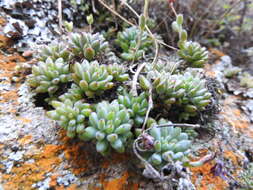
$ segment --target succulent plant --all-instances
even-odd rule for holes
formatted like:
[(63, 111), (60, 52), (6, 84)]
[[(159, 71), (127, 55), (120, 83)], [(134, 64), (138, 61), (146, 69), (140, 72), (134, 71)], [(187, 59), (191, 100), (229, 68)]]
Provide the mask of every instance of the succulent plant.
[(89, 117), (92, 111), (89, 104), (79, 101), (75, 102), (75, 103), (68, 99), (67, 98), (64, 102), (56, 101), (52, 101), (51, 103), (55, 110), (49, 111), (47, 113), (48, 116), (54, 120), (58, 121), (59, 125), (64, 128), (67, 132), (67, 136), (71, 137), (71, 138), (76, 136), (76, 134), (82, 134), (84, 131), (85, 127), (84, 123), (85, 119)]
[(188, 156), (190, 152), (192, 143), (191, 142), (188, 138), (188, 136), (186, 133), (182, 132), (181, 128), (177, 127), (156, 127), (157, 125), (166, 124), (168, 123), (173, 124), (170, 122), (165, 121), (167, 120), (161, 119), (158, 123), (154, 122), (151, 123), (150, 127), (151, 127), (149, 131), (148, 130), (148, 134), (152, 140), (152, 142), (151, 146), (147, 147), (146, 146), (145, 142), (141, 145), (145, 148), (149, 150), (146, 153), (145, 158), (150, 164), (159, 169), (169, 163), (173, 163), (179, 160), (182, 164), (190, 162), (189, 161)]
[(59, 88), (59, 84), (62, 83), (66, 83), (72, 80), (71, 75), (69, 69), (69, 65), (65, 63), (63, 59), (59, 58), (55, 61), (53, 61), (50, 57), (48, 58), (47, 58), (45, 62), (40, 62), (32, 67), (32, 74), (28, 77), (28, 82), (30, 86), (36, 88), (35, 91), (38, 93), (44, 93), (49, 92), (47, 93), (52, 94), (56, 92)]
[(192, 67), (203, 67), (206, 62), (207, 62), (208, 58), (208, 52), (205, 47), (201, 47), (201, 45), (197, 42), (187, 41), (188, 36), (187, 32), (184, 28), (183, 30), (183, 16), (184, 15), (180, 14), (178, 15), (177, 16), (176, 21), (173, 22), (172, 25), (173, 30), (179, 34), (179, 39), (178, 46), (179, 48), (178, 55), (187, 62), (191, 64), (189, 65)]
[(207, 62), (208, 58), (208, 52), (205, 47), (201, 47), (201, 45), (197, 42), (188, 41), (181, 44), (183, 45), (181, 46), (179, 52), (178, 50), (178, 55), (192, 65), (190, 66), (192, 67), (203, 67), (206, 62)]
[(96, 112), (92, 112), (89, 118), (89, 125), (80, 136), (81, 139), (86, 140), (91, 140), (96, 139), (97, 143), (96, 142), (96, 147), (97, 151), (104, 155), (106, 155), (110, 150), (112, 148), (121, 153), (125, 151), (125, 147), (127, 146), (127, 140), (132, 137), (131, 129), (132, 127), (132, 122), (129, 114), (126, 108), (118, 103), (117, 100), (110, 103), (104, 101), (96, 105)]
[[(148, 51), (151, 47), (153, 42), (152, 41), (147, 32), (145, 31), (141, 33), (141, 32), (138, 27), (134, 26), (133, 27), (127, 28), (122, 32), (120, 32), (117, 34), (117, 38), (115, 41), (116, 44), (121, 47), (121, 48), (123, 52), (121, 55), (121, 58), (128, 61), (137, 60), (143, 57), (143, 54)], [(141, 38), (141, 42), (139, 48), (137, 46), (138, 42), (138, 39), (141, 34), (142, 34)]]
[(253, 88), (253, 76), (248, 73), (249, 72), (244, 72), (241, 77), (240, 80), (240, 85), (243, 87), (249, 88)]
[[(167, 119), (162, 118), (160, 119), (159, 120), (157, 124), (156, 120), (150, 117), (149, 117), (147, 121), (147, 128), (153, 127), (158, 125), (165, 124), (172, 124), (172, 122)], [(187, 134), (188, 135), (188, 139), (191, 140), (195, 139), (198, 135), (198, 134), (193, 128), (185, 127), (183, 128), (181, 128), (181, 130), (182, 132)]]
[(129, 79), (129, 75), (126, 73), (127, 69), (123, 66), (116, 63), (112, 64), (111, 64), (107, 66), (107, 70), (109, 74), (113, 76), (114, 80), (121, 82), (125, 81)]
[(75, 83), (80, 86), (80, 87), (86, 95), (86, 96), (90, 97), (94, 97), (94, 95), (99, 94), (100, 94), (104, 91), (112, 88), (113, 87), (113, 83), (111, 82), (113, 78), (113, 76), (109, 74), (108, 75), (107, 69), (105, 65), (99, 65), (98, 61), (89, 62), (85, 60), (81, 63), (83, 64), (76, 63), (73, 68), (74, 70), (72, 77)]
[[(203, 111), (208, 104), (211, 103), (211, 94), (205, 86), (205, 80), (201, 79), (197, 76), (192, 75), (190, 72), (185, 72), (184, 75), (176, 74), (178, 75), (162, 74), (158, 75), (154, 80), (152, 84), (153, 89), (154, 89), (157, 101), (162, 100), (168, 110), (174, 105), (176, 105), (184, 110), (178, 115), (180, 120), (188, 120), (189, 117), (196, 116), (199, 111)], [(143, 89), (147, 89), (148, 85), (151, 85), (149, 80), (143, 77), (139, 79), (141, 80), (140, 84)]]
[(59, 58), (61, 58), (65, 61), (69, 61), (72, 57), (72, 55), (71, 50), (69, 50), (67, 45), (63, 43), (53, 43), (47, 46), (42, 47), (40, 51), (39, 52), (38, 59), (41, 61), (45, 62), (48, 57), (49, 57), (54, 61), (55, 61)]
[(95, 59), (95, 58), (103, 53), (107, 53), (109, 49), (109, 45), (108, 42), (106, 42), (103, 36), (98, 33), (94, 34), (88, 33), (84, 33), (78, 34), (80, 33), (73, 33), (71, 37), (71, 45), (70, 45), (74, 54), (74, 55), (85, 58), (86, 59), (90, 61)]
[(71, 87), (68, 90), (68, 91), (60, 96), (59, 95), (59, 99), (62, 101), (66, 101), (64, 100), (69, 99), (74, 102), (81, 100), (83, 97), (83, 92), (81, 88), (77, 85), (73, 83), (72, 83)]
[(125, 91), (124, 90), (123, 95), (118, 95), (118, 102), (123, 105), (127, 108), (130, 115), (130, 118), (133, 119), (134, 123), (137, 126), (141, 126), (139, 125), (143, 124), (148, 107), (147, 95), (145, 92), (141, 93), (138, 97), (136, 97)]
[(238, 67), (230, 67), (228, 68), (224, 71), (225, 77), (230, 78), (234, 77), (236, 75), (242, 71), (242, 69)]

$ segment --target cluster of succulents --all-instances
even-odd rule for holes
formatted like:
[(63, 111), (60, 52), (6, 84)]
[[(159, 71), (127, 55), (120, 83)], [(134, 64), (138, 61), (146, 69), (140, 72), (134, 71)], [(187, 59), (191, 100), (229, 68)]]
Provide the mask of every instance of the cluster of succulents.
[(137, 97), (136, 97), (125, 91), (124, 90), (123, 95), (118, 95), (118, 102), (123, 105), (127, 108), (130, 115), (131, 119), (133, 119), (134, 123), (136, 126), (141, 126), (139, 125), (143, 124), (148, 107), (147, 94), (144, 92), (143, 92)]
[[(59, 123), (67, 132), (68, 137), (77, 137), (82, 140), (96, 142), (96, 151), (106, 156), (112, 149), (120, 153), (125, 152), (127, 147), (132, 145), (134, 139), (140, 135), (147, 134), (154, 143), (148, 149), (143, 141), (143, 147), (148, 150), (144, 155), (146, 160), (158, 169), (166, 164), (179, 161), (183, 164), (189, 162), (188, 157), (191, 147), (191, 141), (193, 130), (185, 130), (178, 127), (159, 127), (155, 125), (170, 123), (170, 114), (166, 119), (162, 119), (157, 122), (153, 119), (146, 119), (150, 115), (146, 115), (148, 111), (152, 117), (158, 119), (165, 116), (163, 114), (155, 115), (160, 111), (175, 111), (174, 120), (187, 120), (205, 109), (211, 102), (212, 96), (206, 87), (205, 80), (197, 75), (187, 71), (179, 66), (183, 59), (193, 67), (201, 67), (206, 62), (208, 57), (206, 49), (201, 47), (197, 42), (187, 41), (187, 32), (182, 28), (183, 20), (182, 15), (178, 15), (176, 20), (172, 25), (174, 30), (179, 33), (180, 40), (178, 44), (179, 50), (173, 60), (168, 62), (160, 59), (158, 54), (158, 61), (154, 64), (147, 62), (145, 68), (140, 73), (136, 72), (135, 76), (139, 77), (139, 81), (131, 80), (133, 76), (130, 71), (128, 61), (136, 61), (141, 59), (145, 53), (152, 49), (153, 40), (145, 30), (147, 22), (142, 22), (139, 27), (129, 27), (118, 33), (115, 43), (122, 49), (120, 59), (111, 51), (104, 37), (98, 33), (94, 34), (88, 33), (71, 33), (73, 25), (69, 26), (68, 35), (71, 39), (63, 43), (49, 45), (41, 50), (39, 56), (40, 62), (32, 67), (32, 74), (28, 80), (30, 86), (34, 88), (37, 93), (49, 93), (48, 103), (55, 109), (47, 112), (48, 116)], [(138, 95), (136, 96), (131, 93), (135, 84)], [(104, 100), (102, 95), (113, 92)], [(65, 88), (61, 89), (61, 83), (66, 83)], [(153, 106), (148, 105), (152, 97)], [(117, 86), (122, 90), (115, 91)], [(128, 92), (131, 84), (132, 90)], [(124, 65), (119, 63), (123, 61)]]
[(208, 52), (205, 47), (203, 47), (197, 42), (187, 41), (188, 36), (187, 32), (184, 28), (183, 30), (183, 16), (184, 15), (180, 14), (178, 15), (177, 16), (176, 21), (173, 22), (172, 25), (173, 30), (179, 34), (179, 39), (178, 46), (179, 48), (178, 55), (183, 59), (190, 64), (191, 67), (203, 67), (206, 62), (207, 62), (208, 58)]
[(253, 88), (253, 76), (248, 73), (249, 72), (244, 72), (241, 77), (240, 80), (240, 85), (243, 87), (249, 88)]
[[(121, 58), (127, 61), (140, 60), (138, 59), (142, 58), (145, 53), (146, 52), (150, 49), (153, 43), (151, 39), (146, 31), (142, 32), (141, 31), (138, 27), (132, 26), (134, 27), (127, 28), (123, 31), (118, 33), (117, 35), (117, 39), (115, 41), (116, 44), (122, 49)], [(138, 46), (138, 39), (140, 42), (139, 47)], [(138, 37), (139, 39), (141, 35), (141, 39), (139, 40)]]
[(77, 63), (76, 62), (73, 68), (74, 72), (72, 76), (73, 79), (76, 84), (80, 86), (80, 87), (86, 95), (86, 96), (90, 97), (94, 97), (94, 95), (99, 94), (100, 94), (104, 91), (112, 88), (113, 86), (113, 82), (111, 82), (113, 78), (113, 76), (108, 73), (105, 65), (101, 65), (96, 61), (90, 62), (86, 60), (85, 60), (81, 63), (83, 64)]
[(84, 119), (89, 117), (92, 111), (90, 105), (81, 101), (73, 102), (69, 99), (65, 99), (63, 102), (57, 101), (53, 101), (51, 102), (52, 106), (56, 109), (47, 112), (48, 116), (53, 119), (57, 121), (58, 121), (59, 125), (64, 128), (67, 132), (67, 136), (72, 137), (74, 137), (83, 133), (85, 128), (84, 121), (86, 120)]
[(151, 122), (150, 127), (151, 127), (147, 134), (151, 137), (148, 139), (152, 139), (152, 143), (147, 145), (146, 147), (145, 140), (142, 145), (144, 149), (148, 149), (148, 152), (146, 152), (145, 159), (157, 168), (160, 168), (164, 166), (169, 163), (173, 163), (177, 161), (183, 162), (182, 163), (182, 164), (190, 162), (189, 161), (188, 156), (191, 150), (192, 143), (189, 139), (187, 134), (183, 132), (182, 131), (180, 127), (157, 127), (157, 125), (166, 124), (173, 124), (170, 122), (165, 121), (167, 120), (161, 119), (157, 122), (159, 123), (153, 122)]
[(230, 78), (234, 77), (235, 76), (242, 71), (242, 69), (238, 67), (230, 67), (228, 68), (224, 71), (225, 77)]
[(123, 65), (120, 65), (116, 63), (112, 64), (111, 64), (107, 66), (107, 70), (109, 74), (113, 76), (114, 80), (121, 82), (125, 81), (129, 79), (129, 74), (126, 73), (126, 69), (127, 70)]
[(70, 60), (72, 58), (72, 54), (71, 52), (66, 45), (67, 44), (61, 43), (54, 43), (47, 46), (42, 47), (39, 51), (38, 59), (41, 61), (45, 62), (48, 57), (49, 57), (54, 61), (55, 61), (59, 58), (62, 58), (65, 62)]
[(38, 93), (44, 93), (49, 92), (47, 93), (52, 94), (56, 92), (59, 88), (59, 84), (62, 83), (66, 83), (72, 80), (71, 75), (69, 69), (69, 65), (61, 58), (59, 58), (54, 61), (53, 61), (51, 57), (47, 58), (45, 62), (40, 61), (37, 66), (35, 64), (32, 68), (32, 74), (28, 77), (28, 82), (30, 86), (36, 88), (35, 91)]
[(109, 152), (111, 148), (121, 153), (125, 151), (127, 144), (128, 139), (132, 137), (131, 129), (132, 127), (132, 122), (129, 114), (125, 107), (120, 105), (115, 99), (112, 103), (104, 101), (96, 105), (96, 111), (91, 113), (89, 119), (89, 125), (80, 136), (81, 139), (86, 140), (91, 140), (95, 139), (97, 141), (96, 146), (97, 151), (104, 155), (105, 155)]
[[(168, 73), (166, 74), (161, 74), (155, 78), (152, 84), (152, 88), (154, 89), (156, 97), (158, 101), (162, 100), (168, 110), (174, 105), (175, 105), (184, 109), (179, 115), (179, 120), (188, 120), (189, 117), (196, 116), (199, 111), (203, 111), (207, 105), (211, 103), (211, 94), (205, 86), (205, 81), (197, 76), (195, 76), (189, 72), (185, 72), (183, 75), (177, 74), (172, 75)], [(144, 77), (140, 78), (142, 88), (147, 89), (151, 85), (149, 81)]]
[(64, 101), (66, 99), (71, 99), (69, 100), (76, 102), (74, 101), (78, 101), (82, 99), (83, 99), (83, 92), (81, 88), (77, 85), (73, 83), (72, 83), (71, 87), (68, 90), (68, 91), (60, 96), (59, 95), (59, 100)]
[(93, 34), (89, 33), (84, 33), (78, 34), (80, 33), (73, 33), (71, 37), (70, 47), (74, 55), (75, 55), (82, 58), (82, 57), (90, 61), (95, 59), (98, 56), (103, 53), (105, 53), (109, 50), (109, 46), (108, 42), (106, 42), (103, 36), (98, 33)]

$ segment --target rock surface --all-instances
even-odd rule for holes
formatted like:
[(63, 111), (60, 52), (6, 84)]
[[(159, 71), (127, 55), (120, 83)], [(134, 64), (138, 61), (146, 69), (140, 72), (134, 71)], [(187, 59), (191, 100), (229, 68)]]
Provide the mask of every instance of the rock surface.
[[(96, 153), (94, 144), (82, 142), (76, 139), (71, 139), (67, 138), (65, 132), (50, 119), (45, 114), (45, 110), (41, 107), (36, 107), (34, 103), (33, 95), (25, 82), (26, 73), (16, 73), (15, 66), (32, 63), (20, 55), (14, 52), (6, 54), (1, 51), (0, 56), (0, 165), (0, 189), (9, 190), (37, 189), (41, 190), (52, 189), (63, 189), (72, 190), (76, 189), (113, 190), (162, 189), (161, 183), (156, 183), (141, 176), (141, 172), (131, 154), (113, 154), (109, 157), (105, 158)], [(216, 158), (212, 161), (200, 167), (191, 168), (191, 178), (198, 190), (215, 189), (219, 190), (228, 189), (237, 185), (240, 181), (240, 174), (248, 163), (253, 161), (253, 151), (252, 147), (253, 141), (253, 103), (251, 98), (244, 89), (237, 93), (240, 89), (230, 90), (229, 85), (230, 81), (224, 77), (224, 70), (233, 63), (228, 56), (221, 56), (213, 53), (216, 58), (216, 62), (206, 66), (205, 71), (211, 77), (217, 78), (223, 85), (228, 87), (229, 92), (225, 91), (222, 98), (221, 105), (221, 111), (217, 116), (218, 118), (212, 123), (215, 134), (211, 139), (203, 133), (202, 140), (196, 142), (196, 149), (199, 157), (205, 155), (209, 152), (216, 152)], [(9, 43), (10, 39), (6, 31), (0, 31), (0, 46), (9, 49)], [(7, 22), (0, 16), (0, 25), (5, 26), (5, 30), (13, 26), (13, 22)], [(26, 26), (23, 30), (23, 34), (30, 34), (25, 28), (30, 26)], [(18, 22), (17, 28), (22, 27), (24, 23)], [(32, 35), (38, 35), (35, 30)]]

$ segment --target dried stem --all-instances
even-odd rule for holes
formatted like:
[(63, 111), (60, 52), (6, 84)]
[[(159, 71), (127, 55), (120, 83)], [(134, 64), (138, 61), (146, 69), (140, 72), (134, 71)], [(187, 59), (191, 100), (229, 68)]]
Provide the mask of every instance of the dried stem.
[(99, 4), (100, 3), (111, 12), (117, 16), (125, 22), (132, 26), (136, 26), (135, 25), (126, 19), (122, 16), (116, 11), (111, 8), (102, 0), (98, 0)]
[(144, 63), (143, 63), (140, 65), (135, 73), (134, 77), (133, 78), (131, 90), (131, 94), (134, 96), (138, 96), (137, 89), (137, 85), (138, 77), (143, 68), (145, 67), (146, 63), (145, 61)]
[(152, 88), (150, 88), (149, 91), (149, 98), (148, 105), (148, 109), (146, 113), (144, 122), (142, 128), (142, 133), (145, 129), (145, 126), (147, 122), (149, 115), (149, 114), (153, 107), (152, 91)]
[(62, 0), (58, 0), (58, 16), (59, 24), (60, 32), (62, 32)]
[(216, 26), (230, 13), (239, 3), (243, 1), (244, 0), (239, 0), (235, 2), (234, 3), (230, 8), (231, 9), (226, 10), (220, 17), (216, 19), (216, 23), (215, 21), (209, 28), (209, 31), (205, 34), (204, 38), (207, 38), (213, 31)]
[(169, 2), (170, 7), (172, 10), (175, 16), (177, 17), (177, 13), (174, 7), (174, 5), (172, 1), (170, 4)]

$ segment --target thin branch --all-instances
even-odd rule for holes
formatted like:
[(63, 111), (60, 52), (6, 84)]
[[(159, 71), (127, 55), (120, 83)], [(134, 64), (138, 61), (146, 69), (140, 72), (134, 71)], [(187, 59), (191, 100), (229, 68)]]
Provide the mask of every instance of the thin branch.
[(152, 88), (150, 88), (149, 91), (149, 98), (148, 105), (148, 109), (146, 113), (144, 122), (142, 128), (142, 133), (145, 129), (145, 126), (147, 122), (149, 115), (149, 114), (153, 107), (152, 91)]
[(138, 96), (137, 89), (137, 85), (138, 77), (143, 68), (145, 67), (146, 63), (147, 62), (145, 62), (141, 64), (138, 68), (133, 78), (133, 80), (131, 90), (131, 94), (134, 96)]
[(205, 34), (204, 38), (207, 38), (217, 25), (231, 12), (237, 5), (243, 1), (244, 0), (239, 0), (235, 2), (230, 8), (231, 9), (226, 10), (220, 17), (216, 19), (216, 23), (215, 21), (209, 28), (209, 31)]
[(172, 1), (170, 4), (169, 2), (170, 7), (172, 10), (175, 16), (177, 17), (177, 13), (174, 7), (174, 5)]
[[(133, 12), (136, 16), (137, 17), (139, 18), (141, 16), (128, 4), (125, 0), (121, 0), (122, 4), (126, 6), (127, 6), (128, 9)], [(163, 42), (164, 41), (158, 40), (156, 38), (157, 43), (158, 43), (167, 47), (174, 50), (178, 50), (178, 49)], [(146, 25), (146, 28), (150, 35), (154, 40), (155, 37), (154, 36), (148, 27)]]
[[(176, 123), (170, 124), (172, 123), (168, 123), (166, 124), (156, 125), (155, 127), (159, 128), (166, 127), (174, 127), (172, 126), (177, 127), (185, 127), (190, 128), (188, 127), (193, 128), (200, 128), (200, 125), (196, 124), (192, 124), (180, 123)], [(149, 130), (152, 128), (147, 129)]]
[(60, 32), (62, 32), (62, 0), (58, 0), (58, 16), (59, 24)]
[(126, 19), (122, 16), (116, 11), (111, 8), (102, 0), (98, 0), (99, 4), (100, 3), (111, 12), (117, 16), (125, 22), (132, 26), (136, 26), (135, 25)]

